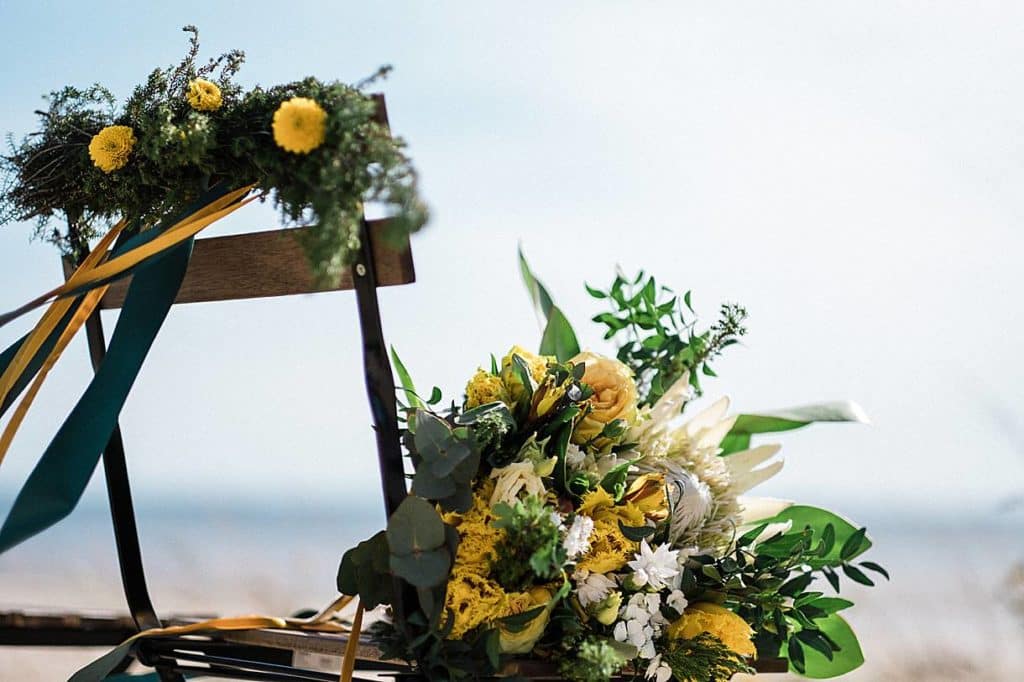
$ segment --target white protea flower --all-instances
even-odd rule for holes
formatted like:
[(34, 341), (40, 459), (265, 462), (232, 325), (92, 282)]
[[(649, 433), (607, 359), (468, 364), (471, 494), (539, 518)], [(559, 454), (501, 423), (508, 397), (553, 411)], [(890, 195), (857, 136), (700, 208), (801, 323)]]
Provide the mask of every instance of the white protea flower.
[(590, 537), (594, 528), (594, 520), (588, 516), (582, 515), (577, 515), (574, 519), (563, 541), (563, 545), (570, 560), (575, 559), (588, 551), (590, 547)]
[(577, 584), (576, 593), (580, 604), (584, 609), (591, 605), (603, 601), (616, 587), (616, 582), (604, 574), (579, 572), (574, 576)]
[(635, 559), (627, 564), (634, 571), (631, 580), (632, 586), (638, 589), (648, 587), (658, 591), (669, 587), (680, 573), (678, 558), (679, 550), (673, 550), (666, 544), (659, 545), (656, 549), (652, 550), (646, 539), (641, 541), (640, 552), (634, 555)]
[(695, 546), (708, 550), (723, 550), (735, 536), (736, 530), (746, 521), (739, 496), (777, 473), (783, 466), (782, 460), (769, 461), (779, 452), (779, 445), (766, 445), (721, 457), (721, 443), (734, 425), (737, 418), (728, 416), (729, 400), (722, 397), (691, 419), (685, 420), (680, 411), (692, 394), (688, 375), (683, 375), (653, 407), (644, 411), (628, 436), (629, 441), (637, 443), (635, 452), (641, 457), (636, 469), (642, 473), (655, 472), (665, 474), (673, 516), (670, 525), (670, 540), (675, 547)]

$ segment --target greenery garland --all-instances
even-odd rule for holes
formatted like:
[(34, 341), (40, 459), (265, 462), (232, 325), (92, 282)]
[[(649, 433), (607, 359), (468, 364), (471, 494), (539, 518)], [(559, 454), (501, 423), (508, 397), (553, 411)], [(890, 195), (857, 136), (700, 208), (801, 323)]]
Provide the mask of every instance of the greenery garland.
[(387, 67), (355, 86), (309, 78), (287, 84), (245, 91), (232, 80), (244, 62), (244, 54), (237, 49), (200, 64), (198, 30), (186, 25), (191, 45), (180, 65), (153, 71), (119, 110), (110, 91), (98, 84), (86, 89), (66, 87), (49, 95), (47, 110), (38, 112), (42, 128), (18, 143), (10, 140), (11, 152), (1, 160), (0, 223), (35, 220), (36, 235), (59, 246), (64, 254), (80, 257), (111, 220), (127, 216), (145, 227), (191, 202), (213, 184), (224, 183), (233, 188), (253, 184), (272, 197), (286, 223), (315, 221), (320, 227), (305, 234), (303, 245), (318, 277), (336, 279), (359, 245), (358, 233), (364, 200), (382, 204), (392, 216), (386, 237), (397, 238), (418, 230), (427, 221), (427, 211), (417, 192), (417, 177), (401, 139), (392, 137), (386, 127), (376, 120), (376, 104), (363, 88), (388, 72)]

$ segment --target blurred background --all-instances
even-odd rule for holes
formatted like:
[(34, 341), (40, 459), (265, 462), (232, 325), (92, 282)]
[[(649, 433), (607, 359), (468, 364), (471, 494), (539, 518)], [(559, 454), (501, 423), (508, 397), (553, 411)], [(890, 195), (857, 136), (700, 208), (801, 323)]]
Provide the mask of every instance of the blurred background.
[[(302, 2), (51, 3), (0, 2), (0, 130), (19, 138), (35, 129), (42, 94), (69, 84), (103, 83), (122, 99), (156, 67), (176, 63), (187, 47), (181, 25), (198, 24), (206, 57), (239, 47), (249, 55), (239, 82), (273, 84), (312, 75), (355, 82), (387, 62), (396, 70), (383, 85), (394, 131), (408, 140), (435, 218), (414, 240), (418, 284), (381, 293), (386, 334), (421, 387), (435, 384), (454, 397), (474, 370), (515, 343), (535, 347), (541, 335), (517, 273), (517, 242), (589, 347), (609, 351), (589, 318), (601, 310), (582, 284), (607, 285), (617, 264), (629, 272), (644, 268), (680, 292), (692, 288), (694, 305), (709, 323), (724, 300), (745, 304), (752, 316), (744, 346), (730, 349), (705, 387), (708, 398), (729, 394), (738, 412), (849, 398), (862, 404), (873, 425), (824, 425), (782, 436), (787, 468), (759, 491), (835, 509), (869, 527), (876, 544), (871, 558), (890, 568), (893, 582), (853, 593), (860, 606), (849, 614), (868, 659), (855, 680), (1019, 680), (1024, 663), (1023, 591), (1013, 578), (1024, 555), (1024, 440), (1021, 269), (1024, 163), (1024, 6), (1012, 2), (542, 3)], [(331, 600), (338, 559), (346, 548), (384, 525), (364, 392), (353, 296), (327, 293), (305, 298), (183, 306), (172, 311), (121, 418), (157, 611), (284, 614)], [(121, 608), (122, 599), (101, 480), (97, 476), (79, 509), (61, 525), (0, 557), (0, 607)], [(55, 370), (0, 471), (0, 506), (5, 510), (91, 374), (81, 339)], [(31, 224), (0, 227), (0, 310), (12, 308), (60, 281), (58, 255), (50, 245), (30, 241)], [(62, 680), (99, 650), (0, 652), (0, 679)], [(215, 234), (274, 227), (278, 220), (270, 205), (252, 207), (217, 225)], [(31, 320), (0, 329), (0, 347), (15, 341)]]

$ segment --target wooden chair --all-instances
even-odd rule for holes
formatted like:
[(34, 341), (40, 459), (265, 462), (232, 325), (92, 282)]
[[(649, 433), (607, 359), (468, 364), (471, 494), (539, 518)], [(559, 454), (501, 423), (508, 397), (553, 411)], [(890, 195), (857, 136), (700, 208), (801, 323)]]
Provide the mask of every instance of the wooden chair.
[[(323, 287), (314, 279), (295, 235), (310, 228), (296, 228), (197, 240), (186, 277), (174, 303), (224, 301), (315, 293), (330, 290), (354, 290), (357, 301), (367, 393), (374, 427), (385, 511), (390, 516), (407, 495), (392, 371), (383, 334), (376, 288), (408, 284), (416, 280), (409, 242), (388, 246), (381, 237), (385, 221), (363, 221), (359, 256), (335, 287)], [(157, 671), (162, 682), (183, 682), (183, 675), (221, 677), (279, 682), (334, 680), (349, 638), (343, 634), (281, 630), (254, 630), (186, 638), (165, 637), (142, 640), (136, 649), (136, 658)], [(191, 621), (187, 618), (161, 619), (154, 608), (147, 587), (121, 433), (117, 427), (103, 453), (103, 465), (122, 580), (130, 617), (101, 618), (67, 614), (0, 613), (0, 645), (114, 646), (138, 631)], [(357, 671), (386, 671), (397, 677), (415, 677), (403, 666), (379, 660), (379, 653), (365, 640), (359, 645)], [(85, 325), (93, 368), (101, 365), (106, 350), (99, 309)], [(550, 666), (524, 662), (517, 667), (518, 674), (537, 679), (560, 679)], [(117, 309), (123, 304), (128, 281), (114, 283), (101, 302), (101, 309)], [(380, 122), (388, 123), (383, 98), (377, 95)], [(759, 667), (766, 671), (779, 671), (779, 662), (763, 662)], [(394, 608), (402, 609), (401, 593)]]

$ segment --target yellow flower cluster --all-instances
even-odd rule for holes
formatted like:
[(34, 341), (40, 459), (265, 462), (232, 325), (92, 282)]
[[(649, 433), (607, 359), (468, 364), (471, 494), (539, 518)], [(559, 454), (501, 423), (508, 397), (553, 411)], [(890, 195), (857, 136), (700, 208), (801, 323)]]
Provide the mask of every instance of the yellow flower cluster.
[(131, 127), (121, 125), (107, 126), (93, 136), (88, 147), (90, 157), (95, 165), (107, 174), (120, 169), (126, 165), (136, 141), (134, 133)]
[(670, 639), (691, 639), (703, 633), (709, 633), (718, 639), (726, 646), (741, 656), (752, 657), (756, 656), (756, 648), (751, 639), (753, 631), (749, 624), (736, 614), (726, 608), (714, 603), (702, 602), (689, 606), (678, 620), (669, 625), (667, 632)]
[[(516, 344), (502, 360), (498, 376), (479, 368), (466, 386), (466, 409), (471, 409), (480, 405), (498, 401), (511, 404), (523, 397), (525, 390), (519, 377), (513, 368), (513, 356), (519, 356), (526, 363), (533, 381), (539, 384), (544, 381), (547, 370), (548, 363), (556, 360), (553, 356), (541, 356), (530, 352)], [(550, 392), (546, 394), (550, 397)]]
[(192, 80), (189, 84), (189, 89), (187, 95), (187, 101), (192, 108), (198, 111), (208, 112), (218, 110), (222, 105), (222, 96), (220, 88), (214, 83), (206, 79), (199, 78)]
[(488, 577), (495, 557), (495, 548), (505, 533), (490, 524), (495, 519), (489, 503), (494, 487), (494, 481), (485, 481), (474, 494), (473, 506), (464, 514), (448, 513), (443, 516), (444, 522), (455, 527), (460, 537), (452, 573), (448, 582), (445, 607), (454, 619), (449, 639), (459, 639), (478, 626), (533, 608), (535, 600), (531, 593), (507, 592), (495, 581)]
[(578, 510), (579, 514), (591, 517), (594, 521), (594, 528), (590, 538), (590, 548), (581, 558), (577, 565), (578, 570), (604, 574), (622, 569), (633, 558), (639, 544), (626, 538), (619, 527), (619, 521), (625, 526), (635, 527), (645, 525), (645, 514), (636, 506), (630, 503), (616, 505), (612, 496), (601, 487), (584, 496), (582, 504)]
[(491, 374), (479, 368), (476, 373), (466, 386), (466, 408), (469, 409), (493, 402), (509, 403), (509, 395), (500, 377)]
[(275, 144), (287, 151), (298, 154), (307, 154), (322, 145), (326, 136), (326, 121), (327, 115), (323, 108), (314, 100), (302, 97), (294, 97), (282, 103), (274, 114), (272, 127)]

